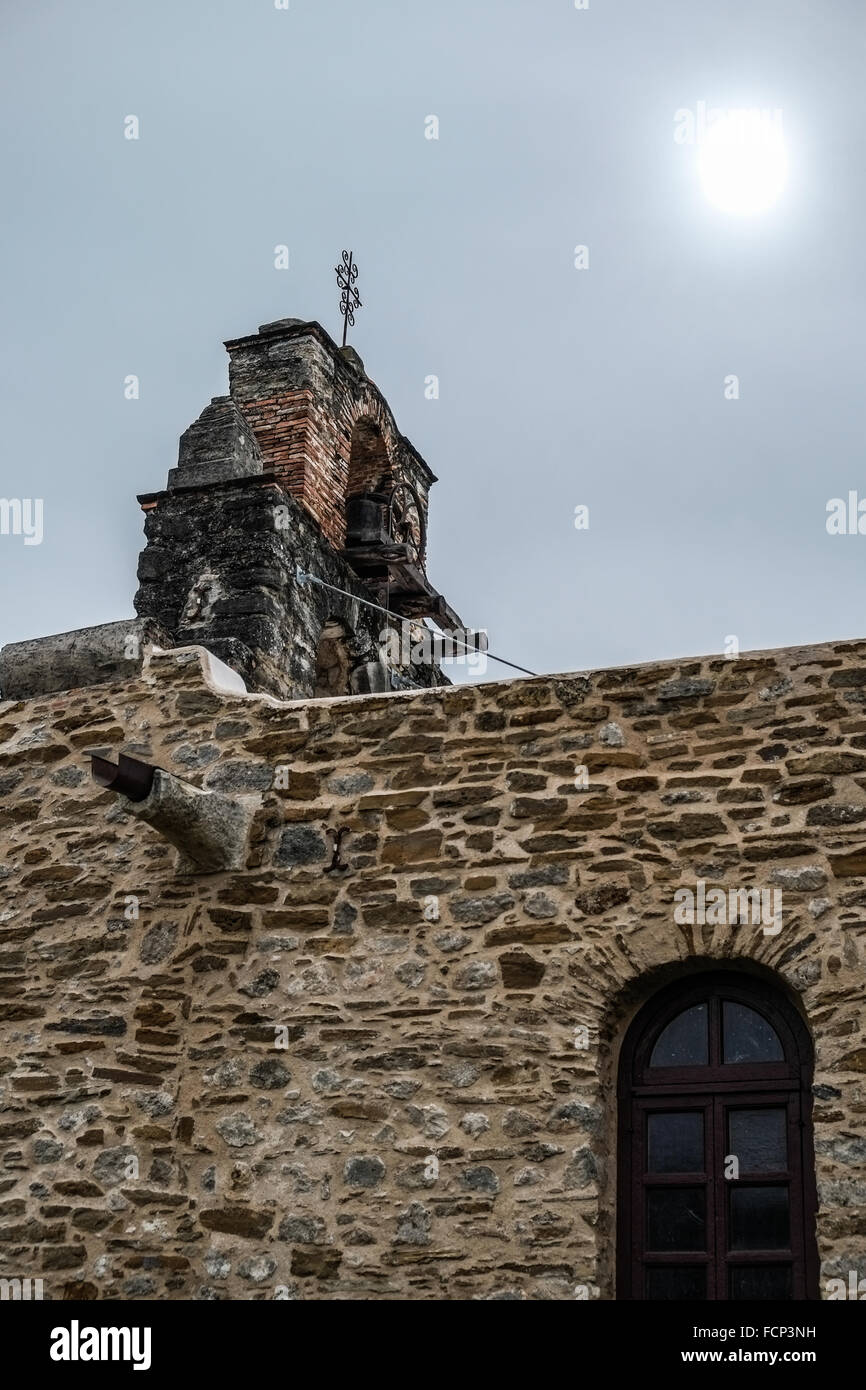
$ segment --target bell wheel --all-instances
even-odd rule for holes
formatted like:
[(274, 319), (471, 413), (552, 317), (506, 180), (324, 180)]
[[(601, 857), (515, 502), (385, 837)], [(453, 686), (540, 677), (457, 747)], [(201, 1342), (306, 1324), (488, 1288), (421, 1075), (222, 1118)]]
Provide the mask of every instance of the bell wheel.
[(418, 565), (423, 565), (426, 540), (424, 517), (420, 497), (412, 484), (402, 481), (396, 483), (392, 489), (388, 504), (388, 530), (392, 540), (407, 547), (409, 558)]

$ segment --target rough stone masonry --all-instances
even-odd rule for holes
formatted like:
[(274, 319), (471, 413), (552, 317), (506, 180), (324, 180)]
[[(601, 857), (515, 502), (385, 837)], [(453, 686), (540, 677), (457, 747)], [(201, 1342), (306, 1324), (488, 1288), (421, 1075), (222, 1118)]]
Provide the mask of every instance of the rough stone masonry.
[[(720, 961), (776, 979), (801, 1011), (815, 1040), (814, 1117), (822, 1281), (863, 1267), (866, 1254), (864, 966), (866, 880), (866, 641), (384, 696), (291, 702), (219, 689), (203, 649), (147, 650), (134, 678), (0, 704), (0, 826), (4, 847), (0, 925), (0, 1260), (4, 1273), (43, 1276), (48, 1298), (569, 1298), (614, 1297), (615, 1067), (622, 1032), (642, 1000), (669, 977)], [(219, 873), (180, 871), (178, 850), (89, 777), (87, 752), (132, 754), (202, 788), (245, 800), (253, 813), (243, 868)], [(672, 895), (700, 879), (713, 886), (782, 885), (786, 920), (777, 936), (750, 925), (676, 925)], [(589, 1028), (589, 1049), (574, 1050), (575, 1025)]]
[[(42, 1278), (49, 1299), (560, 1299), (617, 1297), (617, 1067), (627, 1027), (658, 989), (720, 965), (782, 992), (814, 1044), (813, 1111), (820, 1291), (866, 1277), (866, 1000), (866, 640), (452, 688), (433, 657), (392, 669), (381, 645), (380, 600), (413, 630), (426, 617), (448, 630), (457, 616), (426, 578), (424, 548), (431, 475), (351, 349), (339, 350), (320, 326), (285, 319), (231, 344), (230, 386), (185, 434), (164, 492), (143, 495), (147, 543), (139, 566), (138, 618), (3, 648), (0, 664), (0, 1279)], [(746, 912), (682, 914), (682, 894), (737, 903), (745, 889), (784, 908), (769, 927)]]

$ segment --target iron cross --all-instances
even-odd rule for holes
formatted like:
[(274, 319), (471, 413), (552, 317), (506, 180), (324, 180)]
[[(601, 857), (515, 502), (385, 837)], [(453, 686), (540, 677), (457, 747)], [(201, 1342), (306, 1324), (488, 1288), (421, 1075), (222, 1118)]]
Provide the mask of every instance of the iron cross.
[(358, 291), (355, 287), (355, 282), (358, 276), (358, 266), (353, 260), (353, 252), (343, 250), (342, 255), (342, 263), (335, 268), (338, 286), (341, 290), (340, 309), (344, 319), (343, 347), (346, 346), (348, 327), (355, 325), (354, 311), (362, 306)]

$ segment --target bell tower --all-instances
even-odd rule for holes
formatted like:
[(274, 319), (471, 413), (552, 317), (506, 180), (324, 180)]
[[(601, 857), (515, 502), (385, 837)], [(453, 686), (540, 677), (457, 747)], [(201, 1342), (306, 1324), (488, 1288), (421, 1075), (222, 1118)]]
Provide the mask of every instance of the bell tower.
[(426, 576), (426, 545), (429, 492), (436, 477), (396, 424), (390, 408), (351, 347), (339, 348), (319, 323), (286, 319), (262, 326), (256, 334), (229, 341), (229, 395), (214, 398), (180, 440), (178, 460), (163, 491), (138, 497), (145, 514), (146, 546), (140, 557), (135, 608), (139, 617), (156, 619), (176, 644), (201, 643), (241, 675), (249, 688), (287, 699), (448, 684), (420, 622), (428, 617), (446, 632), (462, 624)]

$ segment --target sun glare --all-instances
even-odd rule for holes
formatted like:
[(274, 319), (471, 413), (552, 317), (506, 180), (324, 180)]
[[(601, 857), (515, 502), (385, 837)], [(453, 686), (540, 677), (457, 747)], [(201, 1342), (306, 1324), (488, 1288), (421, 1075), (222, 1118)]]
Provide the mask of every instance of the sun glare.
[(713, 204), (731, 215), (748, 216), (764, 212), (776, 202), (784, 188), (787, 176), (787, 153), (780, 123), (767, 112), (743, 110), (729, 113), (712, 124), (706, 132), (700, 146), (698, 161), (699, 174), (706, 195)]

